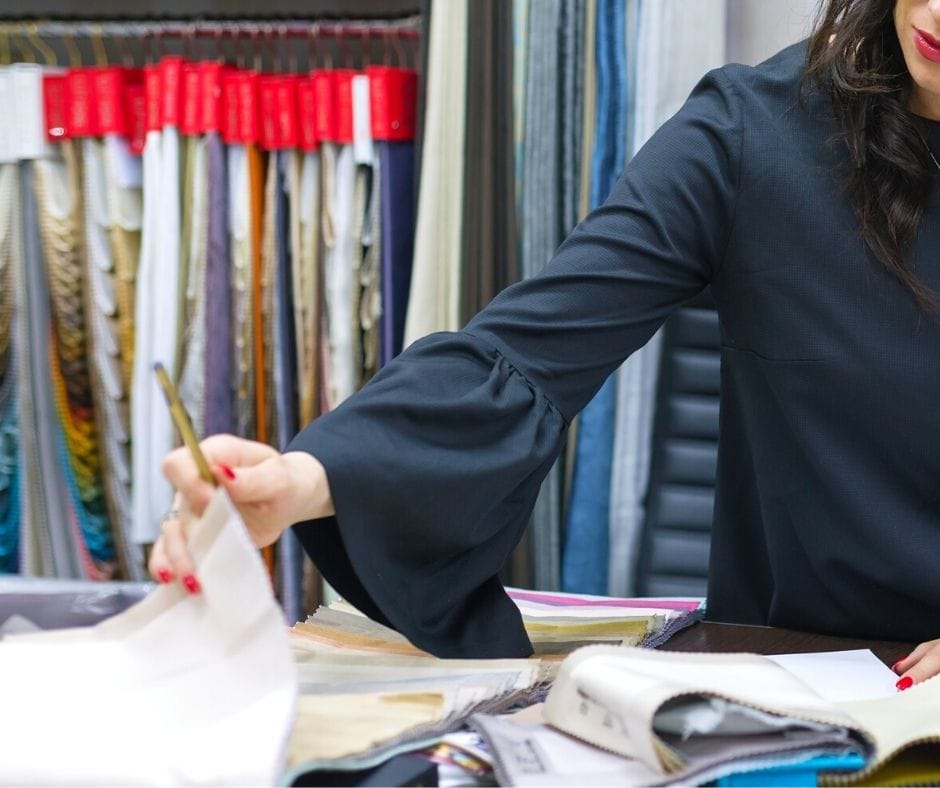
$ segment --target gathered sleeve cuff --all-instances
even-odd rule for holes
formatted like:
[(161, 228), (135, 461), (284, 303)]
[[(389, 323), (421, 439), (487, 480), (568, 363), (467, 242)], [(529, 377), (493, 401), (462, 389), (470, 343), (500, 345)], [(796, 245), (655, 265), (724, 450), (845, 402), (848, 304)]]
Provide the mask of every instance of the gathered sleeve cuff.
[(315, 420), (290, 443), (288, 451), (304, 450), (317, 458), (326, 470), (336, 516), (295, 525), (296, 534), (326, 579), (342, 596), (372, 618), (395, 628), (423, 650), (446, 657), (521, 657), (532, 653), (518, 610), (505, 593), (496, 575), (524, 531), (540, 485), (560, 450), (567, 425), (559, 410), (492, 345), (466, 332), (426, 336), (380, 372), (368, 386), (333, 411)]

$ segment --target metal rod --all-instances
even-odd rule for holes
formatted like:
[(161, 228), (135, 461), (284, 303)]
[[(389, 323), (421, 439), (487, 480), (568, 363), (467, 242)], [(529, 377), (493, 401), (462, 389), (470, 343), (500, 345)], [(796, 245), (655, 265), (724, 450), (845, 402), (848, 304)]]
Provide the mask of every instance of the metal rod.
[(416, 39), (420, 37), (420, 17), (412, 16), (393, 21), (387, 20), (375, 21), (369, 20), (329, 21), (282, 19), (204, 20), (195, 23), (178, 20), (162, 21), (109, 21), (101, 22), (89, 20), (68, 21), (0, 21), (0, 27), (12, 35), (32, 34), (45, 38), (93, 38), (97, 37), (118, 38), (157, 36), (165, 38), (213, 38), (242, 35), (247, 31), (257, 34), (263, 33), (282, 38), (359, 38), (364, 39), (397, 36), (401, 38)]

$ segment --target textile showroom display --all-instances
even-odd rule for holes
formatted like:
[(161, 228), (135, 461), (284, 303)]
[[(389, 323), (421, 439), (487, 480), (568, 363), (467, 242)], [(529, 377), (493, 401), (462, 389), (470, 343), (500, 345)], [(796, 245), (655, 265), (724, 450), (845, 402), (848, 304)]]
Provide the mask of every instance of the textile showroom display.
[[(0, 334), (0, 570), (25, 574), (96, 579), (146, 577), (142, 545), (152, 542), (173, 495), (159, 465), (178, 440), (151, 368), (159, 360), (171, 371), (199, 435), (226, 431), (283, 448), (299, 426), (342, 402), (402, 348), (414, 229), (414, 139), (418, 72), (389, 59), (340, 69), (313, 59), (311, 72), (264, 71), (218, 60), (168, 54), (142, 67), (107, 64), (61, 67), (24, 62), (0, 67), (0, 104), (18, 126), (0, 150), (0, 191), (3, 195)], [(318, 29), (302, 26), (315, 56), (316, 35), (369, 37), (395, 37), (396, 62), (408, 55), (401, 40), (417, 35), (414, 26)], [(283, 540), (294, 552), (281, 557), (297, 565), (297, 543)]]

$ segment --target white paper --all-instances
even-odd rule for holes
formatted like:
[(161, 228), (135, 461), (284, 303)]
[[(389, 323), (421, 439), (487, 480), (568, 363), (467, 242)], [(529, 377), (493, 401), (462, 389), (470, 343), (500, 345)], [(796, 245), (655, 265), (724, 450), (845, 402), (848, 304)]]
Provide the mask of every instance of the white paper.
[(855, 650), (828, 652), (775, 655), (767, 657), (794, 675), (826, 699), (835, 702), (875, 699), (897, 694), (896, 684), (898, 677), (868, 649)]
[(134, 607), (94, 627), (9, 638), (0, 644), (0, 742), (0, 783), (56, 785), (272, 785), (281, 773), (296, 703), (297, 683), (285, 626), (265, 569), (224, 491), (219, 491), (202, 519), (194, 525), (190, 545), (203, 591), (191, 596), (177, 583), (160, 587)]

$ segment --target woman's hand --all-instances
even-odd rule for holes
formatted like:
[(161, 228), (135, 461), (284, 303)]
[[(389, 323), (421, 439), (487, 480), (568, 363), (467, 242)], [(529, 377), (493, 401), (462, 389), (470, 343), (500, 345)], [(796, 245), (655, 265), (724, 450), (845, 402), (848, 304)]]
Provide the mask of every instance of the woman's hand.
[(898, 689), (902, 690), (907, 689), (914, 684), (919, 683), (935, 675), (940, 673), (940, 638), (919, 644), (910, 654), (894, 664), (891, 668), (902, 677), (897, 682)]
[[(280, 453), (267, 445), (229, 435), (215, 435), (200, 443), (218, 485), (225, 488), (241, 515), (255, 546), (262, 547), (272, 544), (286, 528), (297, 522), (334, 514), (324, 467), (314, 457), (304, 452)], [(170, 453), (163, 461), (163, 472), (177, 491), (173, 509), (176, 514), (164, 518), (161, 535), (150, 554), (149, 569), (154, 578), (163, 583), (179, 578), (192, 594), (200, 591), (187, 545), (183, 525), (188, 519), (201, 516), (215, 491), (213, 485), (201, 479), (189, 449), (181, 448)]]

